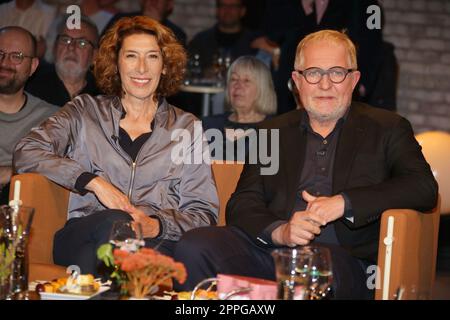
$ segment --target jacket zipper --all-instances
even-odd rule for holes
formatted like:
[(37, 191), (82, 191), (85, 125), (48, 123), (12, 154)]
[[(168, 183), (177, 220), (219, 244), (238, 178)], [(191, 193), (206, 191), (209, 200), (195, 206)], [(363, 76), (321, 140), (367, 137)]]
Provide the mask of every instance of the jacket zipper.
[(130, 201), (131, 202), (132, 189), (133, 187), (135, 175), (136, 167), (136, 162), (134, 161), (132, 162), (131, 171), (131, 179), (128, 194), (128, 198)]

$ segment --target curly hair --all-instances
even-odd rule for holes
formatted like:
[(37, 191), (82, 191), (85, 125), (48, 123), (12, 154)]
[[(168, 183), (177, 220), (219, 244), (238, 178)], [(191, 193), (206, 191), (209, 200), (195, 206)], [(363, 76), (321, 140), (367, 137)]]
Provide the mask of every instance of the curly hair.
[(136, 16), (134, 17), (126, 17), (119, 20), (105, 33), (101, 40), (99, 49), (94, 62), (94, 75), (98, 86), (105, 94), (123, 97), (123, 92), (121, 80), (118, 71), (118, 55), (125, 38), (134, 34), (147, 34), (155, 36), (157, 43), (161, 50), (163, 59), (163, 65), (166, 72), (162, 75), (155, 93), (156, 98), (169, 96), (175, 93), (183, 81), (186, 70), (186, 65), (187, 57), (186, 52), (182, 45), (178, 42), (172, 31), (153, 19), (143, 16)]

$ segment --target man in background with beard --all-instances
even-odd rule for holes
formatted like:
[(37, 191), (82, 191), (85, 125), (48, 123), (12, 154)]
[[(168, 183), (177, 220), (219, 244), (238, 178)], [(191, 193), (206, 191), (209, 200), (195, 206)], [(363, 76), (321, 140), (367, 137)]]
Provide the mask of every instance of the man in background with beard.
[(8, 199), (9, 187), (9, 182), (13, 172), (12, 167), (12, 153), (17, 142), (29, 132), (31, 128), (38, 125), (52, 114), (57, 111), (57, 107), (49, 104), (42, 100), (24, 91), (24, 87), (27, 80), (35, 71), (40, 61), (36, 58), (37, 48), (36, 40), (30, 32), (20, 27), (9, 26), (0, 29), (0, 148), (0, 204), (6, 204)]
[(97, 50), (98, 40), (98, 31), (96, 25), (88, 18), (82, 15), (81, 20), (80, 28), (69, 29), (66, 23), (68, 16), (65, 17), (57, 28), (58, 32), (53, 48), (55, 60), (54, 65), (47, 65), (39, 68), (34, 76), (31, 78), (26, 87), (27, 91), (48, 102), (61, 107), (77, 95), (84, 93), (95, 95), (99, 93), (95, 85), (95, 81), (90, 69)]

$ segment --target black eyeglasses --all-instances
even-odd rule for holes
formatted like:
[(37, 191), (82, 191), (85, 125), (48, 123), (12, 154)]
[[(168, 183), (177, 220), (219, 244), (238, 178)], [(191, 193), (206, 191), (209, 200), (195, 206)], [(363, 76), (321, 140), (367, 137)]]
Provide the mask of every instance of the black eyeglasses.
[(24, 55), (22, 52), (10, 52), (8, 53), (1, 50), (0, 51), (0, 61), (7, 57), (8, 57), (12, 64), (17, 65), (21, 64), (23, 62), (24, 58), (29, 58), (31, 59), (35, 57), (33, 56)]
[(341, 83), (346, 79), (347, 75), (356, 70), (352, 69), (346, 69), (342, 67), (333, 67), (327, 70), (324, 70), (320, 68), (315, 67), (311, 67), (302, 71), (300, 70), (295, 70), (304, 77), (307, 82), (311, 84), (315, 84), (319, 83), (324, 75), (329, 75), (330, 81), (336, 84)]
[(58, 35), (57, 37), (57, 41), (61, 44), (67, 46), (71, 45), (73, 41), (76, 45), (79, 49), (84, 49), (88, 47), (88, 45), (91, 45), (94, 49), (95, 45), (92, 42), (84, 38), (73, 38), (67, 35)]

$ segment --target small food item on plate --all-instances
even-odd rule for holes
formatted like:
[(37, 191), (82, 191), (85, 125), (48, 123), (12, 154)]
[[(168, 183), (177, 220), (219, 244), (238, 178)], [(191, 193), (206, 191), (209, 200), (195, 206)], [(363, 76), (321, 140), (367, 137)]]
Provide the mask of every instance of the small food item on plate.
[(60, 286), (65, 286), (67, 282), (67, 278), (63, 277), (65, 278), (59, 278), (55, 280), (51, 281), (53, 282), (57, 282), (56, 283), (60, 284)]
[(64, 288), (66, 292), (78, 294), (91, 294), (96, 292), (99, 290), (100, 284), (96, 282), (92, 274), (87, 274), (85, 275), (79, 275), (75, 277), (69, 277)]
[[(198, 289), (196, 293), (195, 300), (216, 300), (218, 299), (217, 292), (215, 291), (209, 291), (201, 289)], [(178, 292), (176, 295), (178, 300), (190, 300), (191, 298), (192, 291), (181, 291), (183, 292)]]
[(94, 277), (90, 273), (85, 275), (75, 275), (74, 277), (70, 276), (66, 278), (59, 278), (54, 280), (50, 282), (41, 283), (36, 285), (35, 291), (38, 293), (42, 292), (49, 293), (64, 293), (89, 295), (97, 292), (100, 288), (100, 284), (95, 281)]
[(38, 283), (37, 285), (36, 283), (35, 291), (36, 293), (45, 292), (44, 284), (42, 283)]
[(49, 293), (53, 292), (53, 287), (50, 282), (47, 282), (43, 284), (43, 288), (44, 290), (42, 291), (47, 292), (51, 292)]

